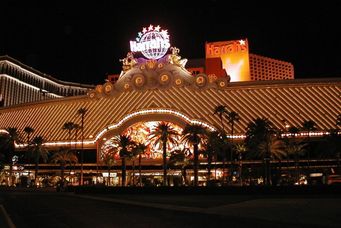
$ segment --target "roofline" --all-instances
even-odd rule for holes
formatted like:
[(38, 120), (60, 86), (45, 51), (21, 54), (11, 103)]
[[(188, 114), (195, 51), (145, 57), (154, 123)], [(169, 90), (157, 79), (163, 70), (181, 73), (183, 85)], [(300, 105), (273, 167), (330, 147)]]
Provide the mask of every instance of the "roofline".
[(18, 60), (15, 59), (7, 55), (2, 55), (4, 56), (0, 56), (0, 61), (6, 61), (6, 60), (15, 64), (27, 70), (40, 76), (48, 79), (56, 83), (61, 84), (65, 86), (71, 86), (87, 88), (94, 88), (95, 86), (96, 85), (89, 84), (85, 84), (73, 82), (70, 82), (59, 80), (50, 75), (44, 73), (29, 66), (24, 64)]
[[(298, 79), (276, 80), (253, 81), (235, 82), (230, 82), (226, 88), (226, 89), (233, 88), (244, 87), (248, 87), (253, 90), (259, 86), (265, 87), (263, 86), (271, 86), (271, 87), (279, 85), (292, 85), (292, 86), (305, 84), (306, 85), (312, 84), (315, 85), (319, 84), (319, 85), (335, 83), (341, 83), (341, 77), (339, 78), (330, 78)], [(54, 99), (50, 99), (37, 101), (26, 103), (14, 105), (6, 107), (0, 107), (0, 111), (3, 111), (11, 109), (21, 109), (27, 107), (32, 107), (32, 105), (39, 105), (51, 103), (56, 103), (66, 101), (83, 99), (87, 99), (90, 97), (87, 95), (80, 95), (78, 96), (73, 96), (65, 97)]]
[(311, 84), (309, 83), (318, 84), (329, 84), (332, 82), (337, 82), (337, 83), (341, 82), (341, 77), (337, 77), (339, 78), (320, 78), (296, 79), (276, 80), (266, 80), (252, 81), (234, 82), (230, 82), (228, 86), (228, 87), (241, 86), (251, 86), (268, 85), (272, 85), (270, 86), (276, 85), (280, 85), (284, 84), (288, 85), (293, 84), (293, 85), (300, 84)]

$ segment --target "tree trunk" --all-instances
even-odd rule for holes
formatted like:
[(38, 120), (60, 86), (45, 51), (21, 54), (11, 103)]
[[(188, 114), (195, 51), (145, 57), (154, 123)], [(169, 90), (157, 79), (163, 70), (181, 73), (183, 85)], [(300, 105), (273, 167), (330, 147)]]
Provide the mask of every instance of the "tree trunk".
[(38, 163), (39, 163), (37, 159), (36, 158), (35, 165), (35, 177), (34, 182), (36, 187), (37, 187), (37, 183), (38, 171)]
[(225, 183), (225, 179), (226, 175), (225, 176), (226, 164), (226, 157), (224, 154), (223, 161), (222, 174), (223, 178), (222, 176), (223, 182), (224, 183)]
[(221, 115), (220, 114), (220, 119), (222, 127), (222, 130), (225, 135), (225, 129), (223, 120), (223, 116)]
[(166, 151), (167, 147), (167, 143), (165, 140), (163, 143), (163, 186), (167, 186), (167, 159), (166, 161), (167, 157)]
[(142, 175), (141, 164), (141, 154), (139, 154), (139, 186), (142, 186), (142, 178), (141, 173)]
[(15, 146), (13, 141), (13, 145), (12, 143), (10, 150), (9, 148), (9, 155), (10, 169), (10, 173), (9, 186), (12, 186), (13, 184), (13, 162), (12, 160)]
[(123, 187), (126, 186), (126, 158), (124, 157), (122, 157), (122, 185)]
[(233, 144), (234, 138), (233, 140), (234, 128), (234, 123), (232, 120), (231, 127), (231, 140), (230, 155), (230, 181), (232, 184), (232, 179), (233, 163)]
[(64, 176), (65, 164), (61, 164), (61, 188), (65, 187), (64, 186)]
[(215, 180), (217, 180), (217, 163), (218, 157), (217, 159), (217, 154), (215, 154), (215, 161), (214, 165), (215, 173)]
[(207, 182), (209, 183), (210, 182), (211, 174), (211, 169), (212, 157), (213, 156), (209, 155), (207, 160), (208, 164), (207, 169), (208, 169)]
[(133, 171), (132, 176), (132, 183), (134, 187), (135, 185), (135, 160), (133, 160), (132, 163), (132, 173)]
[(182, 169), (182, 173), (183, 171), (182, 175), (184, 180), (184, 184), (186, 187), (187, 183), (187, 178), (186, 171), (186, 167), (185, 165)]
[(297, 183), (299, 183), (299, 175), (300, 177), (299, 170), (299, 157), (297, 151), (295, 154), (295, 164), (296, 178)]
[(243, 186), (243, 182), (242, 167), (242, 159), (240, 159), (239, 163), (240, 162), (239, 166), (240, 172), (239, 170), (240, 180), (240, 186)]
[(198, 144), (194, 144), (194, 186), (197, 187), (198, 185), (198, 159), (199, 155), (198, 157)]
[(271, 176), (270, 171), (270, 157), (265, 157), (265, 184), (269, 186), (271, 184), (270, 179)]
[(108, 177), (107, 186), (111, 185), (110, 184), (110, 166), (108, 166)]

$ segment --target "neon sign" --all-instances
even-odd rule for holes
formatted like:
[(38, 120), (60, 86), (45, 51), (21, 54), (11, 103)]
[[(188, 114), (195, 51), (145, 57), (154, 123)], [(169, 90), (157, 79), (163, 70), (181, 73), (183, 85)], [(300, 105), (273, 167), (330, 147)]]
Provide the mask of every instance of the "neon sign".
[(220, 58), (222, 63), (222, 68), (224, 68), (231, 79), (231, 82), (236, 81), (250, 81), (249, 56), (249, 51), (247, 38), (246, 40), (240, 39), (242, 40), (237, 40), (214, 42), (206, 42), (206, 59), (213, 58)]
[(142, 53), (146, 58), (151, 59), (158, 59), (164, 56), (168, 50), (170, 46), (169, 36), (167, 30), (161, 30), (161, 28), (159, 25), (155, 27), (151, 24), (148, 28), (144, 27), (142, 31), (138, 33), (138, 38), (137, 36), (136, 41), (130, 41), (130, 48), (132, 52), (142, 52)]

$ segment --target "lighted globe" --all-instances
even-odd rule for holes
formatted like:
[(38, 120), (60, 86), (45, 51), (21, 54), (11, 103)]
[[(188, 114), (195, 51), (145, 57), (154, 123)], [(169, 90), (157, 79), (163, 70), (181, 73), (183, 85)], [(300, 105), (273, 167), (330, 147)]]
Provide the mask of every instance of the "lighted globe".
[(145, 44), (146, 49), (141, 51), (143, 55), (149, 59), (158, 59), (164, 56), (170, 46), (168, 38), (163, 37), (161, 33), (156, 31), (150, 31), (142, 36), (140, 42)]

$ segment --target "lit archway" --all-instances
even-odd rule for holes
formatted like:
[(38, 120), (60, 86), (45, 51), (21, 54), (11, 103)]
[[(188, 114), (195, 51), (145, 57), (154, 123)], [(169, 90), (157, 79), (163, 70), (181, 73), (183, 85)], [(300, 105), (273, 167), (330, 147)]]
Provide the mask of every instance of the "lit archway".
[(107, 141), (120, 134), (121, 134), (127, 130), (132, 126), (139, 123), (154, 122), (162, 121), (165, 122), (169, 122), (177, 126), (182, 129), (187, 124), (199, 124), (211, 131), (217, 130), (213, 126), (209, 124), (199, 120), (193, 119), (182, 113), (174, 110), (161, 108), (160, 109), (149, 109), (136, 111), (124, 116), (121, 120), (116, 123), (107, 126), (107, 127), (97, 134), (94, 141), (97, 141), (97, 152), (98, 160), (101, 161), (103, 157), (102, 150), (106, 148), (102, 147), (111, 143), (106, 144)]
[[(162, 145), (157, 144), (156, 139), (151, 137), (151, 133), (158, 125), (162, 121), (147, 121), (145, 122), (138, 122), (130, 126), (124, 130), (121, 134), (125, 135), (129, 135), (134, 142), (143, 144), (147, 146), (146, 152), (142, 157), (153, 159), (162, 159)], [(100, 149), (100, 157), (101, 161), (108, 153), (113, 153), (116, 159), (119, 159), (118, 150), (118, 146), (115, 141), (114, 136), (106, 140), (103, 144)], [(175, 123), (167, 122), (178, 134), (175, 140), (179, 143), (175, 144), (168, 143), (167, 147), (167, 151), (172, 151), (176, 149), (181, 149), (186, 146), (181, 144), (181, 136), (183, 128), (176, 124)]]

